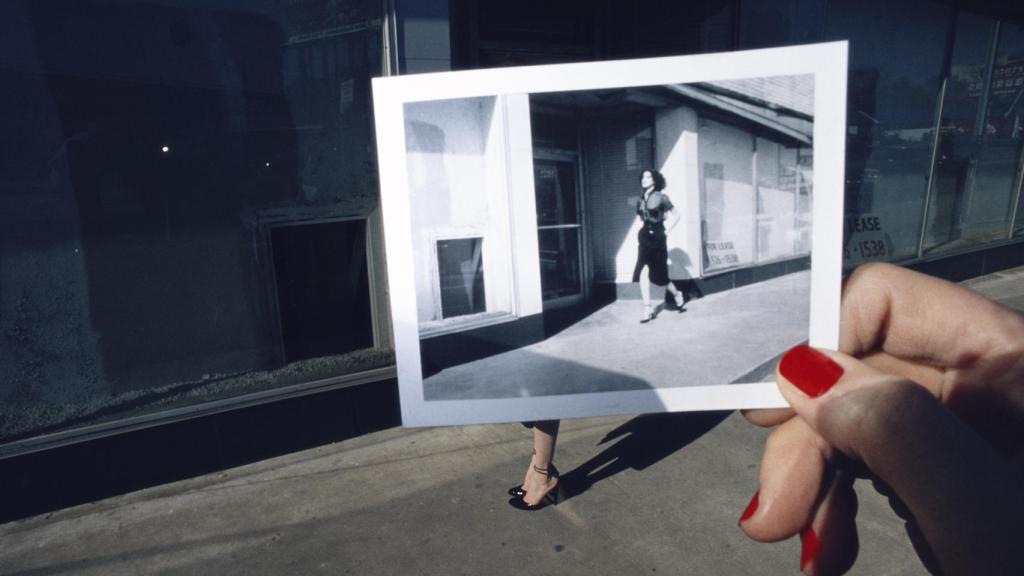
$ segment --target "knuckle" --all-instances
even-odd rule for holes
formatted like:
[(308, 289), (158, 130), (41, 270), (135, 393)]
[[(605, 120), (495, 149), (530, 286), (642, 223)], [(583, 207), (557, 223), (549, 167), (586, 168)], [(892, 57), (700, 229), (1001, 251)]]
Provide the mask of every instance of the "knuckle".
[(863, 284), (866, 285), (873, 285), (889, 277), (894, 273), (899, 273), (903, 270), (895, 265), (883, 262), (871, 262), (860, 265), (851, 273), (846, 282), (846, 286), (852, 287)]
[(881, 450), (895, 438), (904, 437), (919, 419), (915, 416), (924, 408), (937, 401), (926, 388), (907, 380), (893, 378), (867, 387), (858, 389), (831, 399), (822, 407), (821, 422), (826, 438), (835, 439), (836, 448), (863, 461), (870, 455)]
[(870, 263), (858, 266), (843, 284), (840, 320), (840, 350), (854, 355), (858, 355), (873, 348), (885, 327), (889, 313), (889, 291), (887, 287), (893, 275), (901, 272), (898, 267), (885, 263)]

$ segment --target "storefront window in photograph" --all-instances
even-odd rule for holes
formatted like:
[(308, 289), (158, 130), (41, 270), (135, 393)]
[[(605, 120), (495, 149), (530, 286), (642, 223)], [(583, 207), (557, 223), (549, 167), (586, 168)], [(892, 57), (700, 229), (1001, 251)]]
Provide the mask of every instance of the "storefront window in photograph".
[(813, 165), (811, 149), (747, 133), (743, 129), (705, 119), (700, 132), (700, 150), (702, 163), (703, 201), (704, 274), (806, 255), (810, 249), (811, 194)]

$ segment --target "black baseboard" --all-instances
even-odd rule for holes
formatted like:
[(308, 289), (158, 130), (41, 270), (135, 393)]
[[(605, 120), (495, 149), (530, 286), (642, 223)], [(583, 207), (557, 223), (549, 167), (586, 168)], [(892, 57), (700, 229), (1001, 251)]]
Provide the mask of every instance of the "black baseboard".
[(981, 276), (1024, 265), (1024, 243), (1016, 243), (937, 259), (909, 264), (905, 267), (927, 274), (952, 281), (957, 282)]
[(4, 503), (0, 508), (0, 523), (36, 515), (170, 482), (181, 480), (339, 441), (400, 425), (397, 380), (389, 380), (334, 390), (221, 413), (0, 460), (0, 489)]
[(760, 265), (748, 268), (716, 274), (709, 275), (696, 281), (697, 286), (705, 295), (732, 289), (782, 276), (796, 272), (810, 269), (810, 256)]

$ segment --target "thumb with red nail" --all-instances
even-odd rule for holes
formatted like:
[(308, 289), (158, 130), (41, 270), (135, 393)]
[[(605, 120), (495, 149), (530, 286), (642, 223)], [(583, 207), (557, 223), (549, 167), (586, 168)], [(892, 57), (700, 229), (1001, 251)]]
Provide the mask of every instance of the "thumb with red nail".
[(744, 414), (756, 425), (777, 426), (766, 443), (757, 493), (742, 514), (740, 526), (751, 538), (768, 542), (799, 535), (803, 544), (799, 568), (807, 574), (834, 574), (848, 571), (855, 562), (858, 544), (855, 525), (856, 501), (852, 487), (854, 477), (866, 473), (887, 488), (915, 538), (913, 544), (926, 569), (945, 574), (1024, 574), (1019, 522), (1024, 516), (1024, 474), (1021, 467), (1024, 438), (1024, 317), (962, 287), (890, 265), (871, 265), (857, 270), (844, 285), (839, 352), (799, 346), (784, 354), (777, 371), (777, 386), (793, 410), (753, 411)]

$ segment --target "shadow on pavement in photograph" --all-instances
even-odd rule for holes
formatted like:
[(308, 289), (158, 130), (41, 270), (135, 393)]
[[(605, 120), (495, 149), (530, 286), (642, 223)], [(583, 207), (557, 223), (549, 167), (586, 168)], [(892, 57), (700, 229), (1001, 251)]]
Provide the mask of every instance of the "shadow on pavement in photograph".
[(648, 414), (636, 417), (606, 434), (599, 444), (605, 444), (618, 440), (588, 461), (561, 476), (562, 498), (567, 499), (583, 493), (598, 482), (628, 469), (643, 470), (686, 446), (714, 428), (729, 416), (730, 411), (715, 411), (713, 412)]

